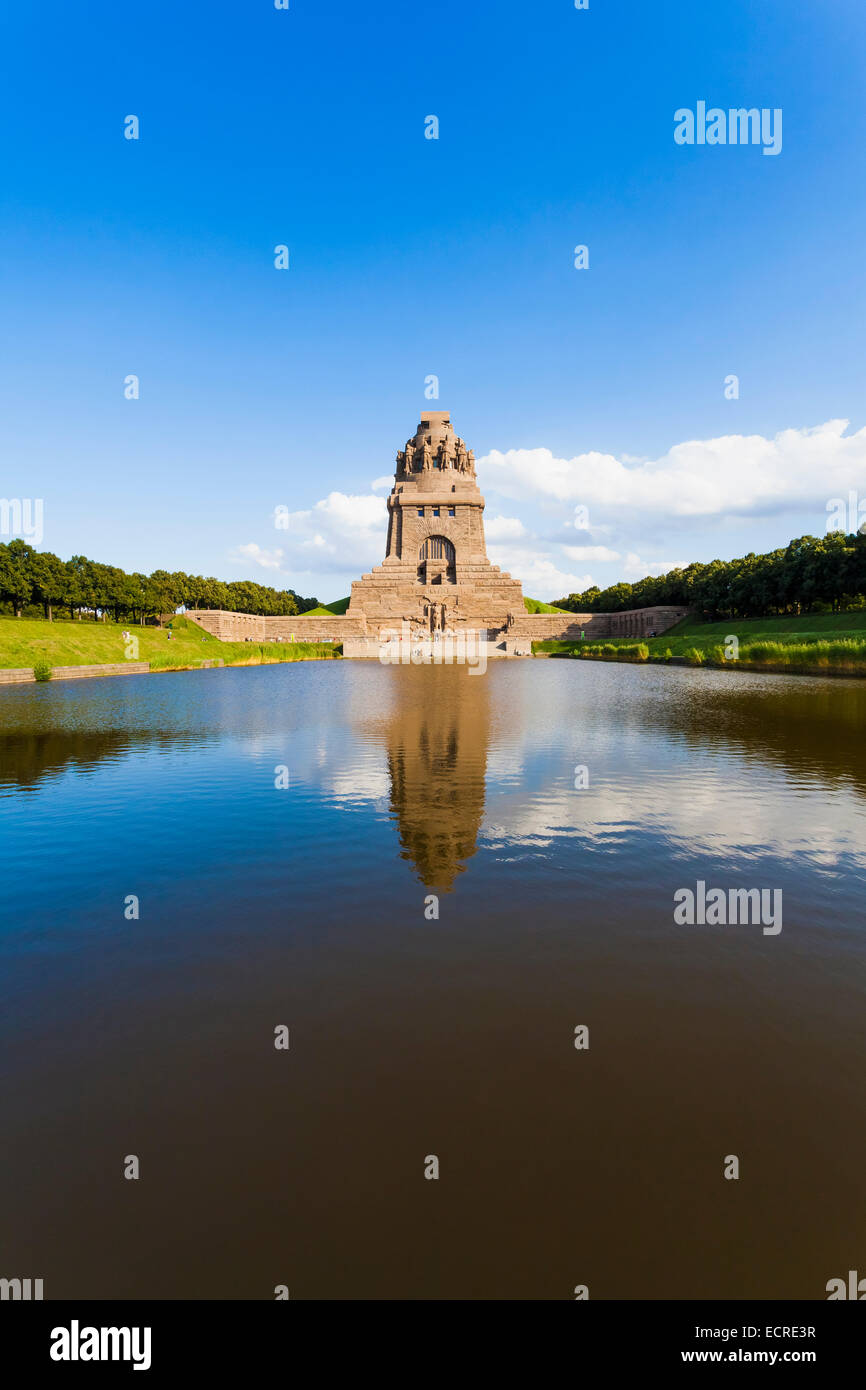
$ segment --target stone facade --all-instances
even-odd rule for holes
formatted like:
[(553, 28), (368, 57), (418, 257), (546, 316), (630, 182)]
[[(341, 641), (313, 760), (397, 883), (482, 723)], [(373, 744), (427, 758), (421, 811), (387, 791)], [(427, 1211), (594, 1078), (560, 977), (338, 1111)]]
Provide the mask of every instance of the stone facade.
[(642, 609), (632, 610), (606, 615), (610, 624), (609, 636), (618, 638), (627, 637), (645, 638), (659, 635), (674, 625), (687, 615), (689, 610), (685, 607), (659, 605)]
[(457, 633), (462, 628), (504, 630), (526, 613), (521, 584), (488, 560), (483, 527), (484, 499), (477, 485), (474, 454), (454, 431), (448, 411), (424, 412), (415, 433), (397, 454), (394, 486), (388, 499), (388, 532), (384, 562), (353, 584), (347, 617), (361, 620), (372, 637), (380, 627), (398, 627), (405, 621), (414, 629)]
[(313, 616), (271, 617), (244, 614), (220, 610), (188, 610), (185, 616), (222, 641), (244, 641), (265, 642), (286, 641), (343, 643), (351, 638), (363, 635), (363, 628), (358, 620), (336, 615), (332, 617), (320, 615)]
[[(83, 679), (114, 676), (126, 676), (150, 673), (150, 664), (146, 661), (119, 663), (109, 663), (69, 666), (56, 666), (51, 668), (51, 680)], [(0, 668), (0, 684), (34, 683), (35, 679), (33, 668)]]

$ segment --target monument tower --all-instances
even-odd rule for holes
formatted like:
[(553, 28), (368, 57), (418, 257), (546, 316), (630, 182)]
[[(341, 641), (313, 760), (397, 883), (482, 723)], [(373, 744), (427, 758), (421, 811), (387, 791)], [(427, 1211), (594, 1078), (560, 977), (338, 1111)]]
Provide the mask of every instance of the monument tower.
[(483, 522), (484, 499), (477, 484), (473, 451), (455, 434), (448, 411), (423, 412), (417, 430), (396, 457), (395, 483), (388, 499), (388, 531), (385, 561), (353, 584), (347, 617), (363, 619), (368, 633), (375, 636), (379, 627), (393, 627), (406, 620), (415, 629), (458, 633), (461, 628), (508, 629), (525, 611), (521, 584), (488, 561)]

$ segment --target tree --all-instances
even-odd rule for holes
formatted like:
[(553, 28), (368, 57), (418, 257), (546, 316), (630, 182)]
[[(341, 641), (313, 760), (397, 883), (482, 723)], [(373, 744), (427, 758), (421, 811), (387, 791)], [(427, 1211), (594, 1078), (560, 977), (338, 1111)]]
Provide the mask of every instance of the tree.
[(57, 556), (49, 552), (42, 552), (33, 554), (31, 567), (33, 579), (34, 596), (43, 606), (45, 616), (48, 621), (53, 621), (53, 607), (65, 601), (68, 586), (66, 566)]
[(157, 570), (152, 573), (147, 583), (145, 594), (145, 605), (148, 612), (159, 614), (173, 614), (183, 600), (182, 586), (178, 584), (177, 577), (164, 570)]
[(32, 572), (32, 558), (35, 554), (33, 548), (17, 537), (7, 544), (0, 544), (0, 595), (6, 601), (12, 604), (15, 617), (20, 619), (24, 605), (30, 601), (33, 589)]
[(86, 556), (71, 556), (68, 567), (70, 573), (71, 611), (80, 617), (83, 609), (93, 609), (95, 618), (96, 614), (96, 597), (93, 566)]

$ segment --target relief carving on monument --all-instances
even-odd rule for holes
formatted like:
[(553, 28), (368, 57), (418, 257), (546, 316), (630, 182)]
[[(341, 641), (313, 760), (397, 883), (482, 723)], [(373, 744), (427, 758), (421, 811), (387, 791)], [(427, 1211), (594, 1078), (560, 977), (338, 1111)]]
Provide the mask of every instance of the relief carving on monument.
[(446, 603), (433, 600), (425, 600), (423, 604), (423, 614), (426, 626), (431, 633), (444, 632), (446, 628)]
[(416, 450), (416, 446), (414, 438), (407, 441), (405, 449), (397, 454), (396, 459), (398, 466), (398, 476), (402, 476), (407, 477), (411, 476), (415, 468)]

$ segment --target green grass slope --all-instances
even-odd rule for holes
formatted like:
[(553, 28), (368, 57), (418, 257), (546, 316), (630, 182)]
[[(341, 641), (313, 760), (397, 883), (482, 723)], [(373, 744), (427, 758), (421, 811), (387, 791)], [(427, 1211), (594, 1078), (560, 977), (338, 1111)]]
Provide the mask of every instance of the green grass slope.
[[(845, 613), (704, 623), (694, 618), (685, 619), (657, 638), (641, 641), (631, 638), (579, 642), (548, 641), (533, 643), (533, 651), (595, 659), (645, 661), (685, 660), (688, 664), (806, 672), (866, 675), (866, 610)], [(730, 637), (738, 639), (738, 656), (735, 662), (727, 658)]]
[[(173, 619), (170, 640), (167, 629), (98, 622), (2, 618), (0, 622), (0, 668), (31, 668), (40, 661), (52, 666), (118, 663), (130, 659), (149, 661), (153, 669), (182, 668), (221, 658), (228, 664), (255, 664), (334, 656), (334, 645), (307, 643), (225, 643), (212, 636), (187, 619), (180, 617)], [(137, 655), (128, 657), (122, 635), (127, 629), (137, 641)]]
[(766, 637), (772, 640), (799, 641), (813, 637), (866, 635), (866, 609), (834, 614), (810, 614), (795, 616), (748, 619), (728, 619), (710, 623), (688, 617), (664, 633), (665, 638), (671, 637), (679, 641), (693, 638), (710, 642), (723, 641), (730, 634), (737, 635), (740, 641)]
[(346, 597), (327, 605), (320, 604), (299, 616), (306, 617), (344, 615), (346, 612), (350, 602), (350, 598)]
[(549, 604), (524, 596), (524, 602), (526, 611), (531, 614), (553, 614), (560, 613), (565, 611)]
[(314, 609), (310, 609), (305, 613), (300, 614), (300, 617), (341, 617), (345, 613), (349, 606), (349, 599), (336, 599), (334, 603), (318, 603)]

